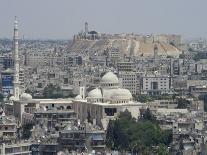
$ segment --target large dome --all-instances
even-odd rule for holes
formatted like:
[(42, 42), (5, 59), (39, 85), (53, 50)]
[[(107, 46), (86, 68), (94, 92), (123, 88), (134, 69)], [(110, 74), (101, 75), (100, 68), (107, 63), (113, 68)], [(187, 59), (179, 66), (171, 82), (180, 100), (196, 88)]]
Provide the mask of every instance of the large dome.
[(101, 82), (102, 86), (118, 86), (119, 82), (118, 78), (113, 72), (109, 72), (107, 73), (102, 77)]
[(124, 101), (128, 100), (128, 101), (132, 99), (132, 95), (130, 91), (126, 89), (118, 88), (116, 89), (104, 89), (103, 92), (103, 98), (106, 100), (118, 100), (122, 101), (120, 100), (126, 100)]
[(23, 93), (20, 97), (20, 100), (24, 101), (29, 100), (33, 99), (32, 98), (32, 96), (31, 95), (27, 93)]
[(119, 99), (117, 98), (122, 99), (130, 99), (128, 100), (132, 99), (132, 95), (130, 91), (126, 89), (122, 89), (120, 88), (115, 91), (114, 90), (112, 95), (110, 96), (113, 98)]
[(98, 88), (92, 90), (88, 93), (88, 97), (91, 98), (102, 98), (102, 93), (100, 89)]

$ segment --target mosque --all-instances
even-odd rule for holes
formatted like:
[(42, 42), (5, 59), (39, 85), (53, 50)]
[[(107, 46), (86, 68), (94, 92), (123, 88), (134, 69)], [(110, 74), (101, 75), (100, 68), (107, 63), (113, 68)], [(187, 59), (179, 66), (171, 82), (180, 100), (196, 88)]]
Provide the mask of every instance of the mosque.
[[(100, 86), (92, 90), (88, 93), (86, 98), (85, 88), (83, 87), (80, 88), (80, 94), (74, 99), (32, 99), (32, 95), (25, 93), (20, 94), (19, 69), (19, 63), (18, 40), (18, 30), (17, 21), (15, 18), (14, 37), (14, 82), (13, 80), (14, 86), (13, 95), (9, 99), (13, 108), (10, 108), (10, 104), (8, 104), (8, 109), (13, 109), (9, 111), (11, 111), (18, 119), (21, 123), (31, 122), (33, 118), (34, 114), (38, 109), (46, 112), (51, 109), (55, 111), (59, 108), (63, 109), (73, 109), (76, 114), (78, 119), (83, 123), (86, 121), (90, 122), (105, 129), (107, 128), (108, 123), (110, 119), (116, 119), (120, 112), (127, 110), (131, 113), (134, 118), (138, 118), (140, 114), (139, 109), (146, 106), (146, 104), (133, 101), (132, 99), (132, 95), (129, 90), (120, 87), (120, 83), (117, 76), (113, 72), (109, 72), (104, 75), (101, 80)], [(86, 25), (86, 32), (88, 31), (87, 24)]]
[(94, 89), (89, 92), (86, 98), (84, 96), (85, 93), (80, 91), (80, 95), (79, 95), (74, 99), (73, 103), (73, 107), (78, 116), (78, 118), (81, 122), (88, 121), (105, 129), (107, 128), (108, 123), (110, 119), (116, 119), (120, 112), (127, 110), (131, 113), (134, 118), (138, 118), (140, 114), (140, 113), (139, 109), (146, 106), (146, 104), (141, 103), (133, 101), (132, 99), (132, 95), (129, 90), (121, 88), (120, 89), (118, 77), (112, 72), (107, 72), (102, 78), (99, 87)]
[(140, 115), (140, 108), (146, 108), (146, 104), (138, 102), (132, 100), (132, 95), (129, 90), (121, 88), (119, 85), (119, 81), (117, 76), (112, 72), (107, 72), (102, 78), (100, 82), (100, 86), (92, 90), (86, 95), (85, 92), (85, 88), (83, 87), (80, 88), (80, 94), (73, 99), (65, 98), (67, 99), (33, 99), (31, 95), (26, 93), (21, 94), (19, 100), (16, 100), (13, 96), (9, 99), (14, 102), (14, 110), (15, 116), (19, 119), (21, 123), (31, 122), (33, 118), (33, 114), (39, 109), (40, 110), (42, 109), (46, 113), (50, 110), (54, 109), (54, 113), (59, 106), (66, 110), (70, 107), (76, 114), (77, 119), (79, 119), (80, 123), (89, 122), (102, 128), (106, 129), (110, 119), (116, 119), (121, 112), (127, 110), (131, 113), (134, 118), (138, 118)]

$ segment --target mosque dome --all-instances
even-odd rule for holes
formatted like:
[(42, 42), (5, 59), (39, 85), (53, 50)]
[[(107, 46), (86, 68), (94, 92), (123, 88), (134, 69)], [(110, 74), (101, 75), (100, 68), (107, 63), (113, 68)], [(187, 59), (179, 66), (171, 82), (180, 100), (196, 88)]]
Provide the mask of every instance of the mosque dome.
[(117, 90), (112, 92), (114, 93), (110, 96), (113, 98), (126, 99), (130, 99), (128, 100), (132, 99), (132, 95), (130, 91), (126, 89), (124, 89), (118, 88), (120, 89), (115, 89)]
[(61, 151), (60, 151), (56, 154), (59, 155), (65, 155), (67, 154)]
[(88, 97), (91, 98), (102, 98), (102, 93), (100, 89), (98, 88), (96, 88), (92, 90), (88, 93)]
[(82, 100), (82, 97), (79, 95), (78, 94), (75, 98), (75, 100)]
[(101, 82), (103, 84), (118, 84), (119, 82), (119, 80), (117, 76), (112, 72), (109, 72), (107, 73), (102, 77)]
[(31, 95), (27, 93), (23, 93), (22, 95), (21, 93), (20, 100), (25, 101), (33, 99), (32, 98), (32, 96)]
[(9, 101), (13, 101), (17, 99), (13, 96), (12, 95), (9, 99)]

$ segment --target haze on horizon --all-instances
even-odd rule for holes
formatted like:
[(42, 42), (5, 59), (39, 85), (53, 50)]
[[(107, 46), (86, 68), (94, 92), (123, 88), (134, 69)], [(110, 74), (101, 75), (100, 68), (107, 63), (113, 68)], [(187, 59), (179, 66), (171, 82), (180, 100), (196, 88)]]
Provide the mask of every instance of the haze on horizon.
[(190, 38), (207, 37), (207, 22), (206, 18), (207, 12), (206, 8), (207, 4), (207, 0), (129, 0), (73, 0), (16, 0), (18, 1), (10, 0), (1, 0), (0, 7), (0, 38), (12, 38), (14, 16), (17, 16), (19, 21), (20, 35), (25, 37), (25, 39), (70, 39), (83, 28), (84, 30), (84, 22), (87, 21), (90, 29), (94, 29), (103, 33), (126, 33), (147, 34), (180, 34), (184, 36), (184, 38)]

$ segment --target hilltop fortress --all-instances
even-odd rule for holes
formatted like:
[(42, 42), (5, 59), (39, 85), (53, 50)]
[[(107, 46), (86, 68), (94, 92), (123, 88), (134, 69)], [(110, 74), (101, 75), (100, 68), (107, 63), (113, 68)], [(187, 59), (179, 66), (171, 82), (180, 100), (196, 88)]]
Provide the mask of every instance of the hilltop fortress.
[(76, 35), (74, 35), (73, 43), (70, 48), (71, 51), (97, 51), (102, 52), (107, 49), (113, 48), (118, 49), (120, 55), (131, 56), (139, 57), (140, 56), (146, 57), (151, 56), (153, 56), (154, 52), (154, 46), (156, 45), (158, 49), (158, 55), (161, 56), (168, 56), (177, 57), (183, 52), (180, 50), (181, 42), (181, 36), (179, 35), (170, 35), (166, 34), (156, 35), (150, 34), (152, 35), (146, 35), (128, 34), (122, 33), (124, 34), (110, 34), (100, 33), (94, 30), (90, 31), (88, 25), (87, 21), (85, 24), (85, 30), (81, 32), (80, 32)]

